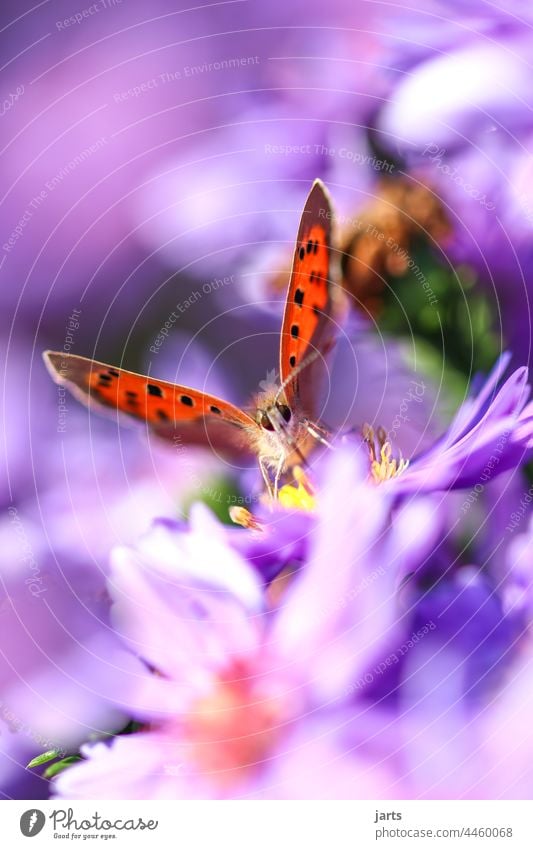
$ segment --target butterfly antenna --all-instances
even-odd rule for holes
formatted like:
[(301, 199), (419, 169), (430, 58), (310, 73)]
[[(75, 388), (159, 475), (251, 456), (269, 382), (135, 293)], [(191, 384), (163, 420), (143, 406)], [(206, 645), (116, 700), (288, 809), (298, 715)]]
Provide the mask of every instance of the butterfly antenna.
[(294, 367), (294, 368), (282, 383), (277, 392), (273, 403), (276, 404), (287, 386), (291, 383), (291, 381), (307, 367), (315, 361), (321, 355), (317, 348), (311, 352), (308, 356), (303, 359), (301, 363)]
[[(280, 386), (274, 398), (274, 406), (278, 401), (288, 384), (302, 371), (316, 360), (321, 354), (319, 350), (315, 349), (303, 359), (301, 363), (294, 368)], [(332, 451), (333, 447), (330, 442), (325, 439), (323, 435), (318, 432), (308, 421), (305, 426), (310, 435), (326, 447)], [(295, 448), (296, 452), (300, 455), (304, 467), (308, 465), (303, 455), (296, 446), (290, 446)], [(276, 424), (272, 422), (276, 429)]]

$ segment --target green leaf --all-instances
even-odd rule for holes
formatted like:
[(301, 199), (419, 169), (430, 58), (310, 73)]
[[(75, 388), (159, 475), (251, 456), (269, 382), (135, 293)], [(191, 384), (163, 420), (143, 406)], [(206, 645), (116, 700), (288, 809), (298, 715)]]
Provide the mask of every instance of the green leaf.
[(468, 378), (475, 371), (485, 372), (491, 368), (500, 350), (499, 326), (494, 302), (486, 288), (479, 284), (473, 271), (463, 264), (453, 268), (441, 265), (438, 256), (421, 242), (412, 246), (411, 255), (414, 265), (404, 275), (388, 279), (388, 286), (384, 295), (384, 307), (378, 322), (381, 330), (396, 336), (405, 337), (417, 344), (420, 339), (431, 345), (438, 354), (441, 362), (445, 356), (445, 365)]
[(62, 771), (78, 761), (82, 760), (81, 756), (77, 755), (69, 756), (48, 767), (43, 774), (45, 778), (49, 779), (53, 777)]
[(229, 507), (233, 505), (247, 506), (247, 502), (245, 498), (236, 493), (236, 485), (231, 479), (223, 477), (218, 478), (216, 477), (202, 483), (201, 487), (194, 489), (184, 501), (183, 508), (185, 515), (188, 516), (191, 505), (199, 500), (208, 506), (223, 524), (233, 525), (229, 515)]
[(54, 759), (58, 757), (60, 753), (60, 750), (54, 749), (45, 752), (35, 757), (27, 764), (27, 768), (29, 769), (37, 767)]

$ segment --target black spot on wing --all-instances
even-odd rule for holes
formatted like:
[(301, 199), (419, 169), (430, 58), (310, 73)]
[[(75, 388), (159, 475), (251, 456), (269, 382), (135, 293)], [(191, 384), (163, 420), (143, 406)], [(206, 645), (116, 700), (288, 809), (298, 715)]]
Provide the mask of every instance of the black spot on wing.
[(190, 396), (186, 395), (180, 395), (180, 400), (182, 404), (189, 407), (193, 407), (194, 406), (194, 402), (192, 398)]
[(131, 407), (136, 407), (138, 404), (138, 393), (134, 391), (126, 391), (125, 393), (126, 403)]
[(294, 299), (295, 303), (300, 306), (303, 304), (304, 299), (304, 295), (305, 293), (303, 289), (297, 288), (295, 292)]
[(150, 395), (158, 397), (164, 397), (162, 389), (157, 385), (149, 383), (147, 385), (147, 390)]
[(290, 329), (290, 333), (293, 338), (298, 338), (299, 334), (299, 327), (297, 324), (293, 324)]

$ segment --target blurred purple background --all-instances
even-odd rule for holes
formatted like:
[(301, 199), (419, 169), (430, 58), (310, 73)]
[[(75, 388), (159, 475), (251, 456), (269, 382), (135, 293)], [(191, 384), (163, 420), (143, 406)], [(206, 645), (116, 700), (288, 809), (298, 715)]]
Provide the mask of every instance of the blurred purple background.
[[(131, 663), (110, 631), (105, 583), (111, 546), (133, 540), (157, 516), (181, 517), (185, 500), (197, 494), (181, 458), (109, 420), (98, 420), (67, 398), (65, 407), (44, 369), (40, 352), (49, 347), (106, 360), (208, 388), (241, 404), (276, 365), (283, 290), (275, 296), (264, 280), (285, 272), (304, 199), (314, 178), (325, 180), (340, 216), (357, 217), (377, 195), (386, 156), (394, 172), (438, 195), (451, 225), (445, 261), (468, 265), (495, 306), (496, 330), (521, 364), (530, 361), (533, 207), (531, 80), (533, 14), (519, 4), (427, 2), (421, 10), (364, 0), (332, 0), (327, 5), (236, 0), (187, 8), (169, 1), (98, 0), (94, 3), (44, 2), (35, 6), (7, 1), (0, 12), (1, 130), (0, 359), (3, 391), (0, 454), (1, 548), (0, 663), (2, 742), (6, 756), (0, 779), (6, 795), (47, 794), (45, 785), (22, 769), (44, 738), (68, 749), (83, 740), (82, 728), (119, 729)], [(412, 379), (421, 380), (420, 352), (413, 341), (392, 341), (354, 315), (339, 348), (330, 415), (351, 425), (391, 423)], [(442, 426), (439, 378), (434, 375), (397, 444), (410, 457)], [(177, 303), (184, 307), (172, 335), (155, 355), (149, 348)], [(221, 473), (214, 459), (198, 453), (192, 457), (199, 476)], [(32, 596), (28, 576), (44, 591)]]

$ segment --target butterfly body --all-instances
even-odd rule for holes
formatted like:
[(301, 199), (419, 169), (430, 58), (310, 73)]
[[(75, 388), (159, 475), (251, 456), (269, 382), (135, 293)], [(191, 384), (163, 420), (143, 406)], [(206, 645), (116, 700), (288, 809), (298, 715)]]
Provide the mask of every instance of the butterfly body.
[(194, 444), (207, 444), (227, 455), (251, 454), (256, 456), (268, 490), (275, 497), (281, 476), (294, 466), (303, 464), (317, 443), (324, 441), (322, 428), (318, 424), (317, 397), (320, 371), (335, 335), (334, 295), (329, 275), (330, 261), (330, 224), (332, 216), (328, 195), (320, 181), (315, 181), (300, 221), (280, 338), (280, 365), (281, 385), (269, 384), (254, 398), (249, 412), (217, 397), (193, 388), (156, 379), (80, 356), (49, 351), (44, 354), (45, 362), (54, 380), (69, 387), (73, 394), (85, 404), (144, 421), (151, 431), (162, 437)]

